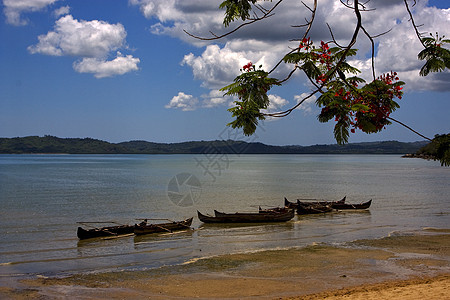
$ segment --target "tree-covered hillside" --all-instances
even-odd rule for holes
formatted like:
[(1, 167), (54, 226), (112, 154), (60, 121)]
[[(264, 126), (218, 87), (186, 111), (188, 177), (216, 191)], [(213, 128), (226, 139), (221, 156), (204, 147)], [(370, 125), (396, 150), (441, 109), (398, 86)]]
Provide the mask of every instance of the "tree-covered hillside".
[(0, 153), (5, 154), (59, 153), (76, 154), (201, 154), (214, 153), (237, 154), (399, 154), (414, 153), (429, 142), (424, 141), (420, 142), (406, 143), (395, 141), (390, 141), (363, 143), (357, 143), (342, 145), (324, 145), (302, 146), (290, 145), (292, 146), (274, 146), (261, 143), (249, 143), (242, 141), (223, 140), (209, 141), (194, 141), (178, 143), (158, 143), (142, 141), (133, 141), (118, 143), (111, 143), (90, 138), (60, 138), (48, 135), (43, 137), (34, 136), (11, 138), (0, 138)]

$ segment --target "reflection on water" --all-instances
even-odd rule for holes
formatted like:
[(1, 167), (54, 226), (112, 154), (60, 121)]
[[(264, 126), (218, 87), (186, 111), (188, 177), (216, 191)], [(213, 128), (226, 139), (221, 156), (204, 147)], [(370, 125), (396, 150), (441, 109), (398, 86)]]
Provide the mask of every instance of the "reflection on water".
[[(0, 155), (0, 237), (0, 277), (31, 274), (60, 275), (83, 272), (119, 270), (139, 270), (179, 264), (200, 258), (223, 254), (303, 247), (316, 243), (339, 244), (358, 239), (372, 239), (387, 236), (391, 233), (419, 230), (424, 227), (447, 228), (449, 223), (449, 169), (440, 167), (438, 163), (386, 155), (253, 155), (229, 156), (229, 167), (213, 178), (206, 176), (193, 155)], [(191, 230), (172, 233), (97, 239), (79, 241), (76, 236), (77, 221), (115, 222), (133, 224), (144, 218), (164, 218), (178, 220), (196, 216), (197, 210), (210, 214), (215, 209), (226, 212), (257, 212), (258, 206), (267, 207), (283, 206), (285, 197), (292, 201), (299, 198), (338, 200), (346, 195), (348, 203), (359, 203), (374, 199), (368, 211), (342, 211), (325, 214), (297, 216), (289, 222), (272, 224), (203, 224), (195, 217)], [(191, 206), (178, 206), (167, 197), (169, 181), (181, 172), (195, 175), (201, 182), (201, 197)]]

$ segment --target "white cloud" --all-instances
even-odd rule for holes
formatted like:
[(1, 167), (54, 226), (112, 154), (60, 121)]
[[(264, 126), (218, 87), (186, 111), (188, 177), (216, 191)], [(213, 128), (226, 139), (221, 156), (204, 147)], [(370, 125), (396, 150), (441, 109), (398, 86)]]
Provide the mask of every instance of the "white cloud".
[(281, 111), (283, 107), (289, 103), (288, 101), (281, 97), (277, 95), (274, 95), (270, 94), (268, 96), (270, 103), (267, 109), (261, 111), (261, 112), (266, 113), (272, 113)]
[(194, 78), (203, 81), (202, 86), (210, 88), (217, 88), (222, 87), (233, 80), (239, 73), (239, 69), (249, 61), (245, 57), (245, 53), (241, 52), (235, 52), (228, 49), (222, 49), (217, 45), (209, 45), (201, 56), (196, 57), (195, 55), (191, 53), (185, 56), (182, 62), (182, 65), (187, 65), (191, 67), (193, 72)]
[(48, 6), (60, 0), (3, 0), (4, 9), (4, 13), (6, 17), (6, 22), (12, 25), (18, 26), (28, 24), (27, 20), (22, 19), (22, 13), (34, 12), (42, 10)]
[[(305, 115), (309, 115), (313, 113), (313, 108), (315, 108), (316, 107), (315, 102), (317, 98), (315, 95), (313, 95), (307, 99), (301, 104), (299, 105), (297, 109), (300, 110), (302, 110)], [(309, 96), (309, 94), (305, 93), (300, 94), (302, 95), (295, 95), (294, 98), (295, 102), (296, 100), (296, 104), (300, 103), (302, 100)]]
[(164, 22), (174, 20), (178, 20), (183, 18), (183, 13), (175, 8), (176, 1), (172, 0), (161, 1), (141, 0), (129, 0), (130, 4), (139, 6), (141, 11), (143, 15), (147, 18), (157, 17), (160, 21)]
[(151, 26), (151, 32), (155, 34), (165, 34), (193, 43), (203, 44), (205, 43), (193, 39), (183, 32), (186, 30), (198, 34), (208, 34), (210, 30), (222, 30), (223, 12), (218, 7), (222, 1), (216, 0), (205, 1), (203, 0), (191, 0), (187, 1), (181, 0), (168, 0), (164, 1), (154, 0), (128, 0), (131, 5), (139, 6), (141, 12), (147, 19), (155, 19), (159, 21)]
[(39, 43), (28, 48), (31, 53), (36, 53), (59, 56), (66, 55), (71, 56), (94, 57), (105, 57), (110, 51), (114, 51), (123, 46), (125, 42), (126, 32), (122, 24), (112, 24), (102, 21), (95, 20), (91, 21), (77, 20), (70, 15), (66, 15), (57, 20), (55, 26), (54, 30), (38, 37)]
[(224, 96), (224, 92), (217, 90), (211, 90), (208, 94), (202, 95), (203, 100), (204, 99), (202, 103), (202, 107), (210, 108), (225, 105), (230, 106), (232, 105), (233, 97), (228, 96)]
[(196, 109), (198, 104), (198, 99), (191, 95), (188, 95), (182, 92), (179, 92), (178, 95), (173, 97), (169, 103), (165, 107), (169, 109), (169, 108), (180, 109), (183, 111), (191, 111)]
[(54, 13), (55, 16), (58, 17), (68, 14), (69, 14), (70, 10), (70, 7), (68, 6), (64, 6), (62, 7), (61, 7), (55, 10)]
[[(207, 46), (205, 50), (199, 57), (191, 53), (185, 56), (181, 64), (191, 67), (193, 72), (194, 78), (202, 81), (202, 86), (214, 89), (221, 88), (231, 83), (236, 76), (240, 74), (240, 70), (246, 64), (251, 61), (257, 68), (261, 65), (263, 69), (268, 71), (277, 61), (280, 53), (280, 47), (272, 46), (261, 41), (247, 40), (246, 43), (248, 47), (246, 48), (241, 40), (228, 42), (222, 49), (216, 44)], [(268, 46), (273, 51), (267, 51)]]
[(78, 57), (81, 59), (73, 64), (74, 70), (81, 73), (92, 73), (97, 78), (109, 77), (115, 75), (122, 75), (131, 71), (138, 70), (137, 64), (141, 61), (130, 55), (123, 56), (119, 51), (114, 59), (108, 60), (109, 56), (120, 48), (127, 48), (125, 39), (127, 34), (122, 24), (110, 24), (104, 21), (95, 20), (89, 21), (74, 19), (72, 15), (65, 15), (56, 21), (54, 30), (38, 37), (39, 43), (28, 47), (29, 52), (33, 54), (39, 53), (40, 54), (56, 56), (69, 56)]
[[(406, 16), (386, 37), (381, 40), (378, 51), (376, 68), (377, 72), (382, 73), (388, 72), (392, 70), (398, 72), (400, 80), (406, 81), (405, 90), (450, 90), (450, 85), (448, 85), (449, 72), (434, 73), (426, 77), (419, 77), (419, 69), (424, 65), (425, 61), (421, 61), (417, 60), (417, 55), (423, 48), (417, 38)], [(417, 24), (424, 24), (419, 28), (422, 33), (434, 32), (438, 31), (440, 36), (445, 35), (446, 37), (450, 36), (450, 9), (443, 10), (432, 7), (424, 7), (423, 3), (417, 7), (415, 11), (415, 20)], [(448, 84), (442, 84), (444, 80)]]
[(108, 61), (96, 58), (84, 58), (80, 61), (73, 64), (75, 70), (80, 73), (92, 73), (96, 78), (100, 78), (109, 77), (116, 75), (122, 75), (131, 71), (139, 70), (137, 65), (140, 61), (139, 59), (132, 56), (131, 55), (123, 56), (119, 52), (117, 57), (110, 61)]

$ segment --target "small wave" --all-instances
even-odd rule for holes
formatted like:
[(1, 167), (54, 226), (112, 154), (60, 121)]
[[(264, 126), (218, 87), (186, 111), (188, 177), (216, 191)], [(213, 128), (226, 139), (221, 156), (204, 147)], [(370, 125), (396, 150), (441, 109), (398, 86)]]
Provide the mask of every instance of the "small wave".
[(415, 234), (413, 232), (401, 231), (392, 231), (388, 233), (387, 237), (394, 237), (407, 236), (411, 236)]
[(215, 256), (206, 257), (207, 256), (203, 257), (199, 257), (193, 258), (180, 264), (181, 265), (187, 265), (198, 262), (198, 261), (210, 258), (212, 258)]
[(424, 227), (423, 230), (426, 231), (441, 233), (450, 233), (450, 228), (444, 228), (428, 227)]

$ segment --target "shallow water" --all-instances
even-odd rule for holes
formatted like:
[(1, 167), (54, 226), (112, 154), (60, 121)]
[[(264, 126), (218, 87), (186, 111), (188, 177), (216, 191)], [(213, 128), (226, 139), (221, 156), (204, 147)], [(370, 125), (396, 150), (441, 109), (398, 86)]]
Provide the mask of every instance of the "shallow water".
[[(339, 244), (358, 239), (374, 239), (398, 232), (416, 231), (425, 227), (448, 228), (449, 221), (450, 169), (441, 167), (437, 162), (414, 159), (403, 159), (398, 156), (382, 155), (206, 155), (0, 155), (0, 238), (0, 276), (4, 278), (13, 276), (18, 277), (40, 274), (48, 276), (100, 271), (123, 270), (140, 270), (183, 263), (198, 258), (222, 254), (306, 246), (316, 242)], [(282, 206), (284, 196), (293, 201), (298, 198), (338, 200), (345, 196), (350, 204), (374, 199), (369, 211), (349, 211), (313, 216), (296, 216), (292, 221), (281, 224), (232, 225), (215, 225), (201, 224), (196, 217), (193, 224), (195, 230), (170, 234), (79, 241), (76, 236), (77, 221), (106, 221), (133, 224), (144, 218), (180, 220), (196, 215), (197, 209), (203, 213), (212, 213), (214, 209), (227, 212), (244, 211), (256, 211), (259, 206)]]

